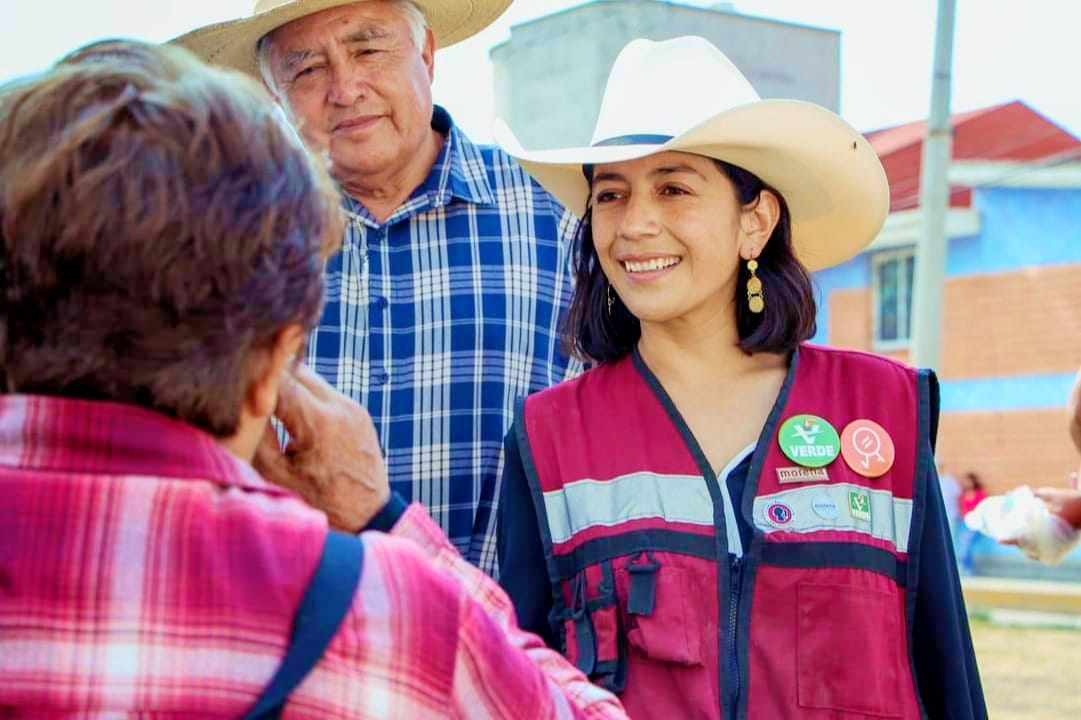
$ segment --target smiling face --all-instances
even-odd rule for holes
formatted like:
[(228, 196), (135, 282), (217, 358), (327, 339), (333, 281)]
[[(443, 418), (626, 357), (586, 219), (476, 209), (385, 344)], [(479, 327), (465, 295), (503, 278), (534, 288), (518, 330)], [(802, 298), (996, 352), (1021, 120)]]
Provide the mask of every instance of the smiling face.
[(430, 135), (433, 108), (431, 90), (434, 66), (434, 38), (429, 30), (422, 47), (417, 47), (407, 14), (397, 3), (373, 0), (317, 12), (281, 27), (270, 36), (267, 57), (273, 82), (306, 140), (315, 147), (329, 151), (335, 176), (346, 184), (353, 178), (405, 172), (413, 163), (426, 161), (421, 150)]
[(768, 218), (769, 201), (741, 206), (735, 187), (713, 159), (681, 152), (666, 152), (634, 160), (595, 166), (591, 192), (593, 240), (601, 267), (619, 298), (644, 325), (722, 316), (735, 322), (736, 287), (740, 260), (758, 256), (777, 220)]

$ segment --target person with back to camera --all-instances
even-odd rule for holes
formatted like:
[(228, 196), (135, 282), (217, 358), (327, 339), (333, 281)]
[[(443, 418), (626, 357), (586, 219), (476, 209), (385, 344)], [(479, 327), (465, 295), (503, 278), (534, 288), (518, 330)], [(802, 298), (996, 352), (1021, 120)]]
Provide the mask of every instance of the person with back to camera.
[(634, 718), (806, 718), (984, 718), (986, 712), (933, 460), (939, 393), (934, 375), (875, 355), (810, 345), (816, 311), (808, 272), (843, 262), (867, 248), (886, 218), (889, 192), (880, 162), (862, 136), (832, 112), (806, 102), (761, 99), (730, 60), (701, 37), (635, 41), (623, 48), (611, 71), (591, 147), (530, 152), (501, 126), (498, 140), (544, 187), (581, 218), (575, 294), (566, 330), (575, 351), (596, 365), (584, 375), (524, 399), (508, 436), (497, 545), (504, 584), (523, 624), (560, 649), (597, 683), (617, 692)]
[[(423, 509), (392, 495), (371, 417), (296, 361), (323, 305), (322, 259), (341, 242), (340, 201), (327, 173), (298, 142), (260, 87), (237, 73), (210, 69), (181, 49), (108, 41), (77, 52), (50, 72), (0, 88), (0, 716), (7, 718), (467, 718), (626, 718), (617, 700), (516, 624), (509, 600), (493, 581), (461, 557)], [(274, 412), (294, 438), (284, 455), (267, 423)]]

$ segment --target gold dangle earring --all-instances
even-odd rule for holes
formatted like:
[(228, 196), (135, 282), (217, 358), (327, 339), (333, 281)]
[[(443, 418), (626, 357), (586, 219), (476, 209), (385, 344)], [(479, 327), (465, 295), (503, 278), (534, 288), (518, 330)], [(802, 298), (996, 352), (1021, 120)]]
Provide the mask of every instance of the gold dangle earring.
[(749, 309), (751, 313), (758, 314), (763, 313), (765, 306), (763, 291), (763, 285), (761, 279), (757, 277), (756, 272), (758, 268), (757, 260), (751, 259), (747, 261), (747, 268), (750, 273), (750, 277), (747, 282), (746, 290)]
[(612, 292), (611, 284), (609, 283), (607, 286), (607, 312), (610, 318), (612, 314), (612, 310), (614, 303), (614, 298)]

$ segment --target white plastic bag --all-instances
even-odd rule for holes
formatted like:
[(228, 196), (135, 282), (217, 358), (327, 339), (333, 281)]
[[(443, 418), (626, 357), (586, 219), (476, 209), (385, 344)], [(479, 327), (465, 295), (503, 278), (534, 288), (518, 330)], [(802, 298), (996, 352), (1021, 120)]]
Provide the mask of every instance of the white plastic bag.
[(1046, 564), (1057, 564), (1071, 551), (1081, 538), (1081, 534), (1048, 509), (1047, 505), (1025, 485), (1005, 494), (987, 498), (965, 516), (964, 520), (967, 527), (999, 541), (1015, 541), (1030, 558)]

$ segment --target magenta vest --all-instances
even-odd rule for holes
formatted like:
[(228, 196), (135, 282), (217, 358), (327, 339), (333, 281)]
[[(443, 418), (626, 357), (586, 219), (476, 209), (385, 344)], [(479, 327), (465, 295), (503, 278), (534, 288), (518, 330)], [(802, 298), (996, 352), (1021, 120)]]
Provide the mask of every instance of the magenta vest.
[[(919, 535), (931, 458), (930, 375), (878, 356), (805, 345), (795, 354), (787, 379), (753, 454), (742, 501), (726, 503), (724, 478), (719, 482), (663, 389), (635, 354), (527, 398), (516, 428), (545, 548), (554, 605), (551, 621), (568, 657), (596, 682), (618, 692), (632, 718), (748, 718), (753, 719), (921, 718), (910, 653), (916, 567), (908, 558), (912, 540)], [(804, 413), (826, 419), (839, 433), (854, 420), (872, 420), (887, 432), (896, 449), (892, 468), (876, 479), (859, 474), (839, 455), (816, 475), (783, 454), (778, 432), (785, 419)], [(754, 527), (752, 540), (744, 548), (733, 516), (738, 512)]]

